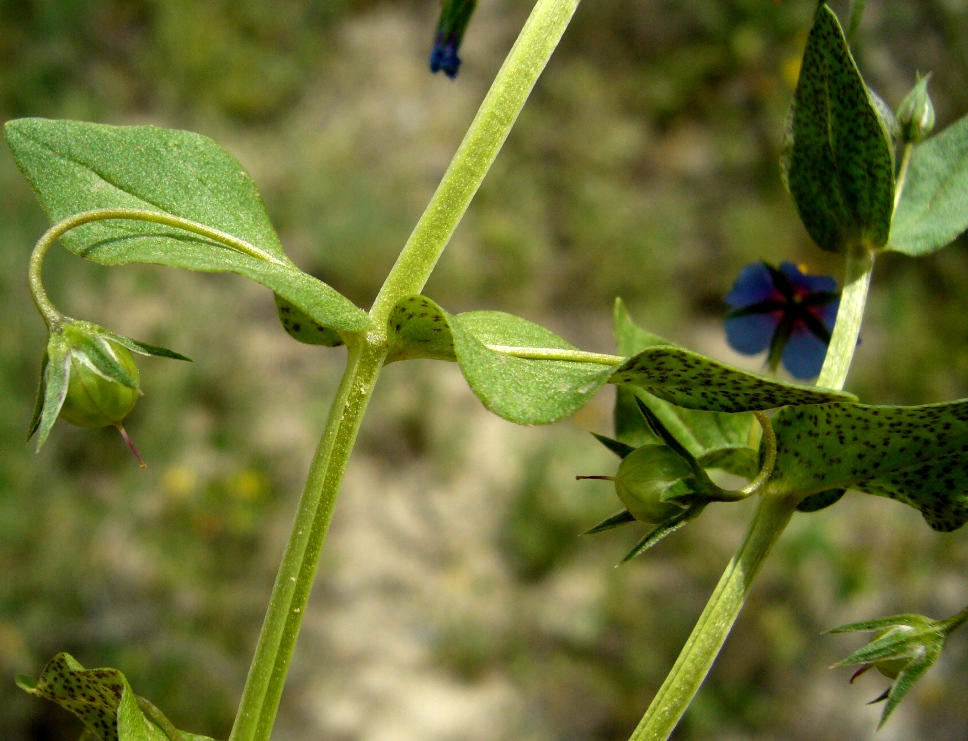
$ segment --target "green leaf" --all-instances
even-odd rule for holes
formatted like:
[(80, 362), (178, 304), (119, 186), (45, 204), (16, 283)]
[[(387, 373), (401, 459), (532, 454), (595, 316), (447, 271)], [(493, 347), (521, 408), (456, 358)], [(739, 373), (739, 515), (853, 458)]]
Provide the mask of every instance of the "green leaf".
[(596, 363), (522, 358), (489, 349), (487, 345), (558, 350), (578, 350), (556, 334), (527, 320), (501, 312), (478, 311), (451, 316), (425, 296), (411, 296), (400, 300), (389, 318), (390, 348), (387, 362), (406, 359), (425, 358), (457, 361), (470, 387), (488, 409), (503, 418), (519, 424), (547, 424), (561, 419), (575, 412), (607, 382), (613, 367)]
[(832, 489), (821, 492), (806, 497), (797, 505), (797, 511), (808, 513), (816, 512), (831, 506), (839, 501), (846, 492), (846, 489), (838, 488), (840, 489)]
[(653, 395), (682, 407), (696, 410), (725, 412), (762, 411), (785, 406), (849, 401), (856, 398), (850, 394), (807, 386), (777, 382), (732, 367), (699, 354), (675, 347), (657, 346), (646, 350), (630, 358), (615, 370), (609, 382), (640, 387)]
[(344, 344), (342, 337), (335, 331), (318, 323), (307, 314), (290, 302), (275, 293), (274, 297), (277, 309), (277, 314), (286, 332), (296, 340), (305, 344), (336, 347)]
[(851, 55), (848, 45), (836, 15), (822, 2), (818, 7), (807, 41), (795, 95), (792, 122), (792, 142), (785, 167), (787, 183), (807, 231), (822, 249), (843, 252), (851, 243), (860, 242), (871, 249), (887, 244), (890, 231), (894, 192), (894, 155), (890, 137)]
[[(635, 446), (660, 441), (650, 430), (637, 406), (635, 399), (639, 399), (659, 418), (662, 423), (705, 468), (721, 468), (737, 475), (754, 476), (758, 470), (758, 454), (750, 445), (750, 435), (755, 423), (751, 413), (731, 414), (697, 411), (676, 406), (653, 395), (642, 389), (618, 386), (614, 411), (615, 435), (622, 441)], [(634, 322), (621, 299), (616, 299), (614, 313), (615, 336), (619, 355), (630, 356), (656, 346), (675, 346), (671, 342), (646, 331)]]
[(807, 495), (835, 488), (849, 488), (897, 500), (918, 509), (932, 529), (948, 532), (961, 527), (968, 519), (968, 399), (950, 403), (910, 407), (834, 404), (796, 407), (782, 410), (772, 419), (777, 438), (777, 459), (769, 486), (772, 491)]
[[(50, 660), (37, 681), (21, 675), (15, 680), (20, 688), (32, 695), (52, 701), (74, 714), (85, 724), (88, 734), (102, 741), (172, 741), (172, 736), (179, 736), (185, 741), (212, 741), (207, 737), (176, 731), (154, 706), (136, 696), (121, 672), (115, 669), (103, 668), (87, 670), (69, 654), (61, 653)], [(146, 717), (140, 705), (148, 707), (155, 718)], [(168, 727), (167, 733), (161, 726)]]
[(493, 345), (571, 350), (577, 349), (550, 331), (524, 319), (500, 312), (470, 312), (457, 316), (451, 323), (455, 354), (468, 383), (487, 408), (502, 417), (518, 424), (547, 424), (571, 415), (585, 404), (609, 380), (613, 367), (594, 363), (520, 358), (490, 350), (485, 345)]
[(888, 249), (914, 256), (929, 254), (949, 244), (968, 228), (968, 115), (937, 135), (913, 147), (901, 200), (895, 214)]
[(139, 221), (119, 220), (97, 221), (73, 229), (60, 239), (66, 246), (81, 256), (106, 265), (150, 263), (208, 272), (233, 272), (255, 280), (287, 299), (322, 325), (340, 331), (362, 331), (368, 326), (368, 316), (335, 290), (296, 268), (283, 252), (252, 179), (233, 156), (206, 137), (189, 132), (146, 126), (122, 127), (34, 118), (9, 121), (5, 126), (7, 142), (18, 165), (32, 185), (52, 223), (85, 211), (103, 208), (145, 209), (188, 219), (243, 240), (272, 258), (262, 260), (180, 229)]

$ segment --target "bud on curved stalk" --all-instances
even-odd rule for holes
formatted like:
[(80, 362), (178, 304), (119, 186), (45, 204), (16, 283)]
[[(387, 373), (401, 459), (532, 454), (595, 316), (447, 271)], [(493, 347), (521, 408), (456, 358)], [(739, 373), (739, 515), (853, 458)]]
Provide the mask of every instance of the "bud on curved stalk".
[(139, 373), (131, 352), (183, 360), (190, 359), (169, 350), (142, 343), (109, 331), (93, 323), (61, 317), (57, 325), (52, 328), (43, 360), (40, 384), (28, 438), (38, 433), (37, 451), (41, 448), (58, 416), (67, 422), (78, 426), (94, 428), (112, 425), (117, 428), (141, 465), (145, 466), (122, 425), (122, 421), (130, 412), (141, 394)]
[(851, 682), (871, 668), (875, 668), (884, 676), (892, 680), (891, 686), (869, 704), (887, 701), (878, 727), (882, 727), (897, 705), (914, 684), (938, 659), (948, 636), (968, 620), (968, 606), (964, 610), (945, 620), (934, 620), (918, 614), (898, 615), (842, 626), (827, 632), (834, 633), (861, 631), (876, 631), (872, 641), (833, 666), (862, 665), (851, 678)]
[(929, 94), (927, 90), (927, 86), (931, 76), (930, 74), (919, 78), (914, 86), (899, 106), (897, 113), (897, 117), (900, 127), (901, 141), (906, 144), (916, 144), (928, 136), (935, 127), (935, 110)]

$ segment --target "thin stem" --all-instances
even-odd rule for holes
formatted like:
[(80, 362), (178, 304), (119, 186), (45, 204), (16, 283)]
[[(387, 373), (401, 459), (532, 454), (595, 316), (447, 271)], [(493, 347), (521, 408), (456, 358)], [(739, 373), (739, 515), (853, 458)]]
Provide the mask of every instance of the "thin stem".
[(745, 487), (740, 490), (744, 497), (749, 496), (759, 491), (769, 479), (772, 474), (775, 465), (777, 448), (775, 433), (769, 418), (764, 412), (757, 411), (753, 413), (762, 430), (762, 443), (765, 447), (764, 462), (758, 475)]
[(874, 256), (872, 251), (858, 246), (847, 254), (845, 282), (840, 301), (836, 321), (827, 353), (820, 375), (817, 381), (817, 386), (828, 389), (839, 390), (844, 386), (859, 336), (873, 268)]
[[(758, 569), (794, 513), (798, 497), (777, 497), (765, 486), (758, 508), (746, 537), (724, 573), (678, 659), (632, 736), (630, 741), (665, 741), (672, 732), (705, 678), (741, 610)], [(830, 389), (843, 389), (859, 334), (873, 266), (873, 255), (869, 250), (859, 249), (848, 254), (845, 284), (841, 299), (836, 323), (818, 385)], [(768, 456), (771, 442), (766, 440)]]
[(761, 501), (744, 541), (728, 566), (673, 667), (629, 741), (664, 741), (672, 732), (705, 678), (734, 623), (749, 593), (755, 576), (772, 547), (788, 523), (795, 509), (795, 501), (773, 497), (764, 497)]
[(519, 358), (543, 360), (554, 360), (591, 363), (614, 366), (625, 362), (627, 358), (619, 356), (574, 350), (553, 348), (535, 348), (486, 344), (485, 347), (493, 351)]
[(913, 149), (913, 144), (907, 142), (904, 147), (900, 164), (895, 182), (894, 210), (895, 212), (902, 197)]
[(949, 635), (957, 629), (968, 620), (968, 605), (959, 612), (953, 616), (943, 621), (941, 625), (942, 630), (945, 636)]
[(163, 714), (161, 710), (148, 700), (140, 696), (136, 696), (137, 703), (142, 712), (148, 716), (155, 724), (159, 726), (168, 738), (172, 741), (185, 741), (184, 734), (177, 730), (168, 718)]
[(371, 309), (372, 328), (366, 336), (351, 340), (347, 367), (311, 468), (279, 572), (229, 741), (268, 741), (332, 513), (339, 487), (364, 413), (388, 350), (387, 321), (398, 300), (421, 290), (499, 150), (577, 6), (579, 0), (539, 0), (491, 88), (435, 194), (387, 278)]
[(375, 348), (359, 342), (351, 346), (341, 384), (332, 404), (326, 428), (315, 453), (287, 547), (274, 585), (269, 605), (231, 735), (230, 741), (267, 740), (270, 735), (282, 690), (319, 561), (318, 556), (328, 530), (340, 485), (360, 425), (382, 365), (387, 348)]
[(42, 284), (42, 264), (47, 252), (56, 241), (70, 230), (92, 222), (106, 220), (132, 220), (150, 222), (184, 230), (202, 236), (243, 254), (278, 264), (285, 264), (274, 256), (234, 236), (187, 219), (163, 213), (137, 209), (118, 209), (108, 208), (81, 212), (58, 222), (49, 228), (36, 244), (30, 258), (28, 270), (28, 283), (34, 302), (52, 332), (63, 322), (64, 317), (51, 303)]
[(578, 6), (579, 0), (538, 0), (532, 12), (491, 87), (437, 190), (401, 253), (373, 305), (372, 315), (381, 329), (398, 298), (420, 292), (488, 170), (499, 152), (514, 122)]

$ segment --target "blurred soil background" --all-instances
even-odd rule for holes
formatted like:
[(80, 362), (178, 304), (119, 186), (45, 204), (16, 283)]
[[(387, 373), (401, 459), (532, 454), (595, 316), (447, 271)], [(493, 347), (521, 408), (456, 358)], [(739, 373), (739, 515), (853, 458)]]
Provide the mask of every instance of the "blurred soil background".
[[(48, 658), (65, 649), (87, 666), (115, 666), (182, 728), (225, 739), (308, 464), (346, 353), (299, 345), (282, 332), (269, 292), (236, 276), (201, 275), (150, 267), (100, 268), (56, 249), (45, 272), (52, 297), (67, 313), (195, 357), (193, 365), (146, 358), (140, 363), (145, 397), (126, 423), (150, 467), (141, 472), (114, 431), (57, 426), (39, 457), (24, 441), (46, 334), (25, 287), (27, 255), (47, 222), (6, 150), (0, 156), (0, 732), (7, 741), (74, 741), (81, 730), (73, 716), (16, 690), (13, 675), (38, 673)], [(387, 367), (364, 425), (335, 516), (274, 738), (376, 741), (625, 740), (670, 666), (746, 526), (749, 505), (711, 506), (700, 519), (622, 569), (611, 568), (642, 534), (635, 526), (584, 540), (575, 536), (618, 507), (607, 484), (574, 481), (575, 474), (612, 473), (616, 462), (587, 432), (610, 432), (609, 391), (572, 419), (547, 428), (521, 429), (485, 413), (453, 365), (419, 361)], [(841, 278), (838, 262), (811, 245), (780, 182), (776, 155), (814, 2), (802, 0), (586, 0), (426, 290), (449, 311), (501, 308), (547, 324), (584, 349), (610, 352), (612, 301), (621, 294), (641, 324), (688, 346), (759, 371), (762, 359), (740, 359), (724, 346), (722, 299), (744, 263), (791, 259)], [(461, 52), (465, 63), (456, 82), (429, 73), (426, 62), (438, 10), (434, 0), (1, 0), (0, 5), (0, 119), (40, 116), (193, 129), (220, 141), (251, 171), (292, 259), (366, 308), (429, 198), (531, 5), (525, 0), (482, 0)], [(968, 602), (968, 539), (932, 532), (915, 511), (888, 500), (851, 494), (830, 510), (797, 517), (775, 551), (718, 663), (676, 735), (676, 739), (836, 741), (873, 738), (881, 706), (864, 706), (887, 685), (875, 672), (848, 686), (849, 671), (826, 668), (861, 644), (861, 636), (820, 636), (841, 623), (900, 612), (947, 616)], [(968, 397), (968, 241), (924, 259), (881, 258), (850, 388), (869, 402), (917, 404)], [(870, 84), (895, 107), (920, 72), (930, 71), (940, 127), (968, 112), (968, 3), (963, 0), (870, 0), (859, 39), (860, 64)], [(876, 739), (963, 740), (968, 736), (968, 641), (959, 634)]]

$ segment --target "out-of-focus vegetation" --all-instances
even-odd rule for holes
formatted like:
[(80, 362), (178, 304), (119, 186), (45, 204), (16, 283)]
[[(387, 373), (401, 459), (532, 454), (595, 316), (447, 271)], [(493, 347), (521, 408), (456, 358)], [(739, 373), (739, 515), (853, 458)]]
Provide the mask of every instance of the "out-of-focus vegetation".
[[(116, 666), (180, 727), (225, 738), (308, 462), (345, 352), (296, 345), (277, 324), (271, 294), (238, 278), (129, 267), (105, 270), (58, 251), (45, 271), (52, 296), (67, 313), (193, 356), (195, 365), (141, 362), (144, 398), (126, 423), (150, 466), (141, 472), (113, 431), (57, 427), (40, 457), (24, 442), (43, 345), (43, 326), (25, 290), (26, 257), (46, 222), (8, 154), (0, 153), (0, 728), (11, 741), (76, 739), (79, 725), (67, 714), (16, 691), (11, 678), (65, 649), (87, 666)], [(611, 473), (616, 461), (582, 430), (609, 431), (609, 393), (570, 422), (543, 429), (519, 429), (485, 414), (452, 367), (420, 361), (388, 367), (360, 435), (285, 699), (278, 738), (624, 739), (666, 673), (743, 530), (749, 507), (718, 505), (635, 563), (611, 569), (640, 533), (574, 537), (619, 506), (606, 485), (574, 482), (575, 473)], [(735, 363), (722, 341), (722, 299), (742, 265), (756, 259), (804, 261), (814, 271), (837, 272), (836, 263), (810, 244), (779, 181), (776, 152), (813, 3), (808, 0), (590, 0), (582, 7), (426, 291), (448, 309), (501, 308), (549, 323), (582, 348), (611, 351), (609, 320), (613, 296), (623, 295), (642, 325)], [(481, 2), (463, 47), (464, 67), (455, 83), (425, 70), (437, 4), (315, 0), (6, 0), (0, 3), (0, 119), (32, 115), (191, 128), (222, 142), (252, 171), (290, 255), (301, 265), (366, 307), (430, 195), (529, 8), (523, 0)], [(830, 510), (797, 517), (768, 565), (726, 649), (676, 737), (682, 739), (839, 739), (871, 737), (880, 710), (862, 705), (883, 689), (875, 676), (848, 687), (846, 674), (825, 668), (860, 644), (817, 633), (835, 625), (905, 610), (944, 617), (968, 602), (968, 544), (963, 533), (931, 533), (915, 512), (889, 501), (852, 494)], [(927, 259), (882, 258), (850, 387), (867, 402), (922, 403), (968, 396), (968, 245), (963, 241)], [(968, 4), (962, 0), (869, 0), (858, 50), (867, 79), (892, 105), (928, 70), (941, 127), (968, 111)], [(963, 739), (968, 731), (968, 648), (959, 635), (878, 738)]]

